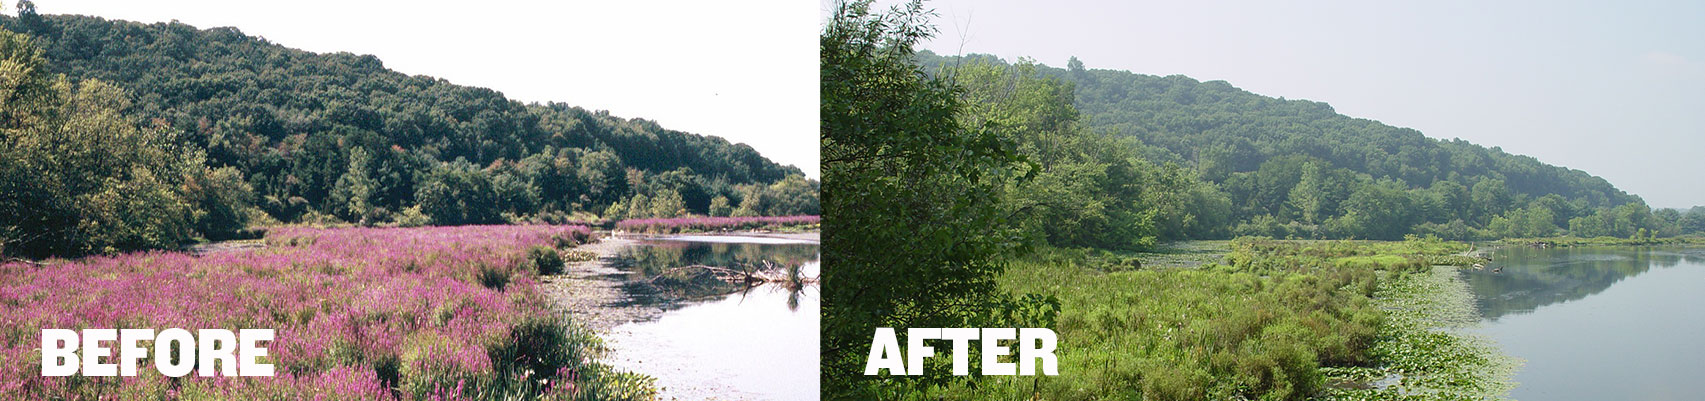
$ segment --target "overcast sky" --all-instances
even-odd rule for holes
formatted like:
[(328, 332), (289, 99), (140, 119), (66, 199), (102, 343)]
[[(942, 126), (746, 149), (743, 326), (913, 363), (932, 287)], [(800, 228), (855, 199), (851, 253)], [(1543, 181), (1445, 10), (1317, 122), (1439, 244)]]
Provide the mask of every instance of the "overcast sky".
[(1262, 95), (1327, 102), (1342, 114), (1420, 130), (1431, 138), (1458, 138), (1595, 174), (1659, 207), (1705, 205), (1705, 53), (1705, 2), (1463, 1), (1156, 1), (1087, 1), (939, 0), (925, 3), (938, 11), (939, 37), (924, 47), (941, 54), (988, 53), (1010, 60), (1023, 55), (1052, 66), (1062, 66), (1074, 54), (1089, 68), (1125, 70), (1156, 75), (1182, 74), (1201, 80), (1221, 80)]
[[(817, 5), (801, 0), (679, 1), (653, 0), (543, 1), (383, 1), (303, 0), (260, 2), (216, 0), (153, 1), (149, 0), (35, 0), (38, 12), (45, 14), (79, 14), (145, 22), (180, 21), (203, 29), (231, 25), (252, 36), (262, 36), (276, 44), (316, 52), (346, 52), (377, 55), (387, 67), (408, 74), (442, 77), (457, 84), (492, 88), (523, 102), (558, 101), (627, 118), (647, 118), (671, 129), (718, 136), (751, 145), (771, 160), (798, 166), (813, 178), (818, 178)], [(5, 1), (6, 12), (15, 14), (12, 0)]]

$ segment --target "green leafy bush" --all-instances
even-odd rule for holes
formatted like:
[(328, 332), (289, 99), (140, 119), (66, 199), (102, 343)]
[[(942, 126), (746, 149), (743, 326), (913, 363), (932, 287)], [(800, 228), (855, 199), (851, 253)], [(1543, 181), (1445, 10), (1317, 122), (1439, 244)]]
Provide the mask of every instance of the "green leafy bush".
[(527, 259), (532, 265), (533, 270), (539, 275), (559, 274), (564, 271), (565, 263), (562, 257), (555, 248), (543, 246), (534, 246), (527, 251)]

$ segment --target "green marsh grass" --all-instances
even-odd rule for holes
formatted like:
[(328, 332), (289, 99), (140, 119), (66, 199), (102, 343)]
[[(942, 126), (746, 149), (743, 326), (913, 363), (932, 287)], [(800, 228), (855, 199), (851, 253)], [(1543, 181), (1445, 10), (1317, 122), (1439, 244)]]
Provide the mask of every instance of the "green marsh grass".
[[(1011, 261), (999, 285), (1015, 293), (1054, 297), (1061, 303), (1054, 330), (1058, 333), (1059, 376), (984, 377), (925, 388), (893, 389), (890, 399), (1193, 400), (1350, 400), (1373, 399), (1445, 400), (1496, 398), (1506, 387), (1510, 363), (1481, 341), (1440, 327), (1459, 327), (1475, 320), (1471, 299), (1451, 268), (1432, 268), (1433, 259), (1468, 251), (1468, 244), (1416, 238), (1394, 242), (1360, 241), (1278, 241), (1259, 237), (1192, 247), (1224, 250), (1219, 262), (1186, 268), (1149, 263), (1134, 269), (1128, 261), (1173, 258), (1179, 253), (1125, 254), (1096, 250), (1045, 250)], [(1375, 381), (1401, 376), (1394, 387), (1370, 388)], [(972, 372), (980, 369), (972, 356)]]

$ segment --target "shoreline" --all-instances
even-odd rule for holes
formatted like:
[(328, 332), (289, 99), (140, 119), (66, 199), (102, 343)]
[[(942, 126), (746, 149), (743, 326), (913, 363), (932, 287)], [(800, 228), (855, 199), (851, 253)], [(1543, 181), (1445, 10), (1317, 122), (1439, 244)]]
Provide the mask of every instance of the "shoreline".
[(590, 328), (600, 335), (606, 335), (615, 327), (626, 323), (656, 318), (669, 308), (637, 305), (634, 298), (624, 290), (626, 271), (616, 267), (617, 258), (625, 250), (643, 240), (653, 240), (687, 236), (717, 236), (765, 238), (797, 241), (820, 242), (820, 231), (798, 232), (732, 231), (670, 234), (649, 234), (614, 232), (599, 232), (599, 241), (571, 248), (567, 251), (590, 252), (597, 255), (590, 260), (566, 262), (562, 274), (540, 276), (539, 288), (545, 294), (555, 311), (569, 315), (573, 320)]

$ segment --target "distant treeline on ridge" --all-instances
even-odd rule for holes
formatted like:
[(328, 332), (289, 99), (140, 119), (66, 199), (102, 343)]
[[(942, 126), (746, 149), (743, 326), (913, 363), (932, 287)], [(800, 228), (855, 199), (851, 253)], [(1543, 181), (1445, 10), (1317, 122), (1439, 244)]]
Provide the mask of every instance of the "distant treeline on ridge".
[[(1462, 141), (1428, 138), (1418, 131), (1341, 115), (1324, 103), (1266, 97), (1239, 89), (1223, 81), (1200, 82), (1185, 76), (1153, 76), (1113, 70), (1087, 69), (1074, 57), (1063, 70), (1022, 59), (1013, 64), (992, 55), (944, 56), (921, 50), (916, 60), (926, 71), (962, 86), (973, 111), (961, 117), (1001, 131), (1039, 166), (1040, 178), (1013, 192), (1015, 208), (1046, 217), (1035, 222), (1075, 222), (1057, 230), (1038, 227), (1056, 245), (1097, 246), (1140, 245), (1145, 241), (1091, 238), (1098, 232), (1123, 231), (1159, 240), (1218, 238), (1243, 235), (1306, 238), (1400, 239), (1409, 234), (1435, 235), (1449, 240), (1564, 235), (1630, 237), (1672, 236), (1705, 230), (1705, 208), (1652, 210), (1642, 200), (1593, 175)], [(1061, 185), (1097, 186), (1101, 189), (1059, 190), (1056, 199), (1033, 199)], [(1103, 220), (1111, 230), (1095, 228)]]
[(82, 16), (40, 15), (25, 1), (17, 17), (1, 17), (7, 95), (0, 167), (0, 254), (33, 256), (86, 254), (175, 245), (197, 237), (215, 239), (234, 236), (250, 224), (343, 222), (370, 225), (470, 224), (715, 215), (818, 215), (817, 181), (805, 178), (797, 167), (778, 165), (747, 146), (715, 137), (670, 130), (644, 119), (625, 119), (558, 103), (524, 105), (490, 89), (463, 86), (427, 76), (411, 76), (386, 69), (376, 57), (343, 53), (319, 54), (287, 48), (230, 28), (200, 29), (176, 22), (147, 24)]

